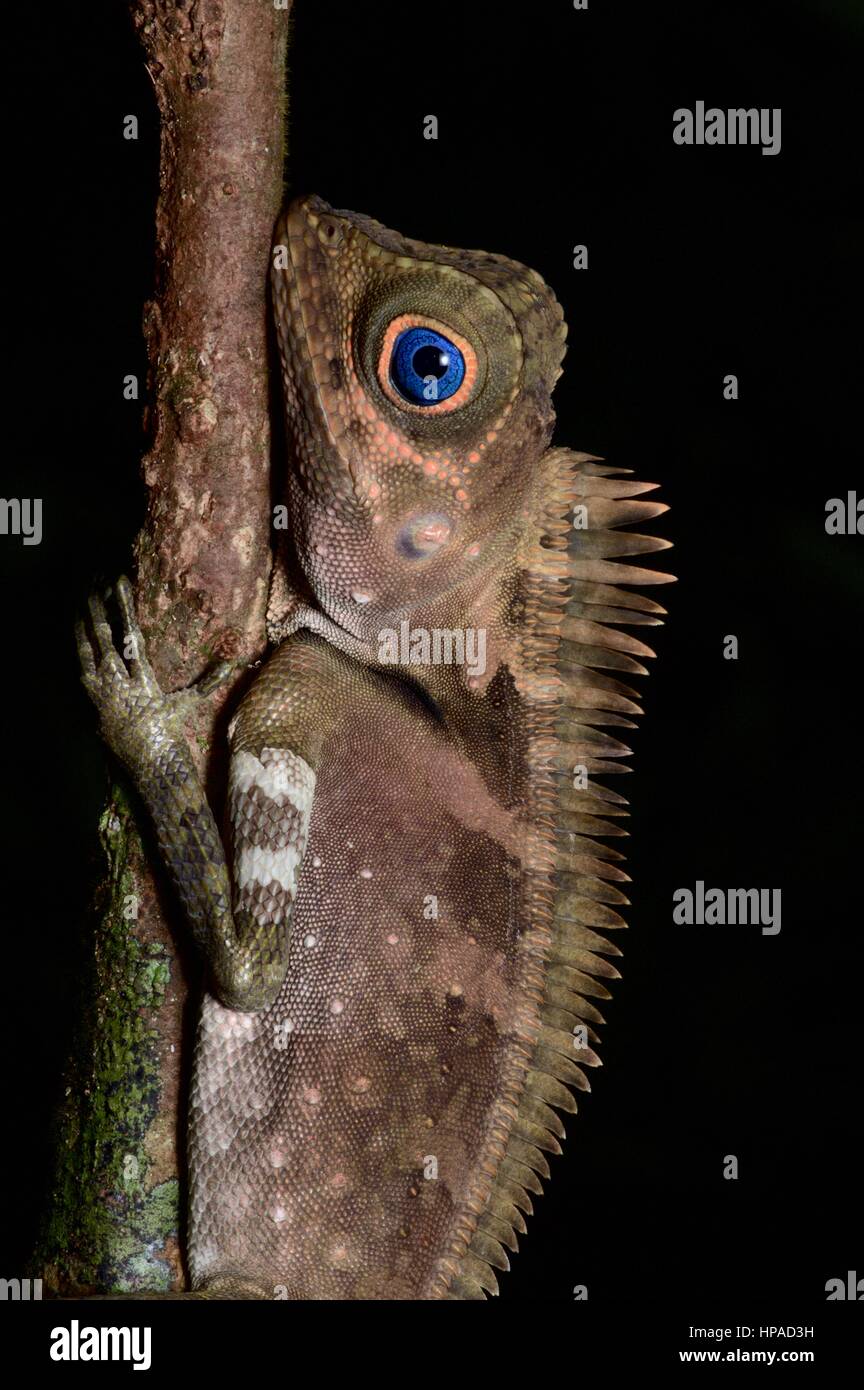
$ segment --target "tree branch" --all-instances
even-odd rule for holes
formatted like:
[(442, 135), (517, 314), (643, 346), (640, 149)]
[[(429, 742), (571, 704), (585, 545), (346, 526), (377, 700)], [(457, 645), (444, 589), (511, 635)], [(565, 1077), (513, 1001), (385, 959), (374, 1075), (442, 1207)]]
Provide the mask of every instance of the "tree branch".
[[(189, 684), (218, 656), (249, 663), (261, 655), (270, 563), (270, 454), (266, 290), (272, 228), (281, 200), (285, 142), (285, 57), (289, 11), (267, 0), (129, 0), (161, 116), (160, 190), (156, 210), (156, 284), (144, 317), (151, 376), (147, 420), (151, 443), (143, 465), (149, 506), (136, 546), (138, 611), (152, 661), (166, 690)], [(183, 926), (161, 876), (148, 865), (148, 830), (138, 837), (138, 809), (118, 783), (100, 826), (106, 871), (99, 887), (91, 979), (86, 1009), (67, 1079), (67, 1099), (58, 1120), (58, 1160), (48, 1217), (33, 1267), (59, 1292), (176, 1289), (185, 1284), (180, 1248), (184, 1093), (190, 1042), (186, 979), (176, 949)], [(203, 772), (213, 772), (209, 755), (220, 706), (215, 700), (190, 730)]]

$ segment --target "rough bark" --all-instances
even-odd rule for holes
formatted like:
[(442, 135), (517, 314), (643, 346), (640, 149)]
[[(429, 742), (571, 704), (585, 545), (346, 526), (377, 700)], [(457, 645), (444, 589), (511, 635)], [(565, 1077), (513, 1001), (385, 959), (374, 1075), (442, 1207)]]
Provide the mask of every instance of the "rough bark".
[[(266, 292), (272, 226), (281, 201), (285, 121), (285, 56), (289, 11), (270, 0), (129, 0), (161, 116), (160, 188), (156, 210), (156, 285), (144, 319), (150, 369), (147, 420), (150, 444), (143, 467), (148, 493), (148, 514), (135, 546), (138, 610), (154, 666), (165, 690), (188, 685), (218, 657), (237, 658), (241, 669), (261, 656), (270, 559), (270, 464)], [(191, 1040), (189, 985), (197, 986), (197, 963), (182, 943), (183, 924), (160, 870), (152, 868), (152, 841), (138, 805), (118, 782), (99, 826), (106, 869), (97, 893), (90, 994), (67, 1080), (67, 1097), (58, 1120), (58, 1160), (47, 1220), (33, 1268), (58, 1293), (177, 1289), (186, 1283), (181, 1254), (184, 1188), (182, 1115)], [(210, 786), (221, 780), (209, 754), (238, 686), (201, 710), (189, 737)]]

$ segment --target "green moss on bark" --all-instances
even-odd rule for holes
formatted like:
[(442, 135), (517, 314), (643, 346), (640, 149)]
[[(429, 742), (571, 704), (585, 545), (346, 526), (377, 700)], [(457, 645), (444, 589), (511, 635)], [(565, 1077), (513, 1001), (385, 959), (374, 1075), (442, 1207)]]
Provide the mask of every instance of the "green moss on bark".
[(67, 1072), (65, 1099), (56, 1120), (57, 1158), (46, 1223), (33, 1262), (34, 1271), (58, 1292), (165, 1290), (173, 1286), (174, 1272), (165, 1256), (167, 1245), (176, 1245), (179, 1203), (176, 1178), (150, 1188), (145, 1140), (160, 1105), (159, 1037), (153, 1021), (169, 985), (172, 961), (163, 945), (141, 941), (135, 932), (138, 897), (137, 871), (143, 864), (141, 845), (125, 792), (117, 785), (100, 822), (100, 836), (107, 868), (97, 893), (95, 937), (91, 977), (83, 992), (83, 1019)]

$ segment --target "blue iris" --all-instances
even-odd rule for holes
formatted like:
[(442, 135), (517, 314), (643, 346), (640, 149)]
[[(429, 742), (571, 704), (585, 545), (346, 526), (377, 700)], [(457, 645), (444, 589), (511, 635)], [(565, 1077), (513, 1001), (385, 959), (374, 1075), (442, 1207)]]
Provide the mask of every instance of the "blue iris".
[(441, 333), (427, 327), (411, 327), (400, 333), (394, 343), (390, 363), (390, 380), (400, 395), (413, 404), (427, 407), (450, 397), (458, 390), (465, 376), (465, 365), (463, 355), (455, 345)]

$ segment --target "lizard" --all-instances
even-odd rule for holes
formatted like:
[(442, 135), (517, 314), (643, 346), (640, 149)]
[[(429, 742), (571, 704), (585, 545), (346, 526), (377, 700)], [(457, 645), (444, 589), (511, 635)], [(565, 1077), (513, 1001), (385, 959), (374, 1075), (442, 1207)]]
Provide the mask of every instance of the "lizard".
[(78, 634), (83, 679), (110, 749), (125, 765), (152, 818), (159, 846), (209, 970), (195, 1042), (189, 1121), (189, 1297), (226, 1298), (481, 1300), (495, 1292), (565, 1132), (559, 1112), (576, 1112), (575, 1092), (585, 1091), (619, 951), (603, 934), (624, 927), (623, 855), (605, 841), (623, 834), (624, 798), (604, 785), (630, 751), (618, 736), (642, 712), (629, 679), (653, 651), (621, 627), (659, 624), (666, 609), (632, 589), (673, 578), (623, 560), (670, 544), (623, 528), (668, 510), (642, 494), (655, 489), (589, 455), (554, 446), (552, 394), (565, 352), (566, 326), (558, 301), (538, 273), (504, 256), (423, 243), (310, 195), (289, 202), (276, 224), (270, 282), (291, 451), (286, 503), (291, 532), (275, 557), (267, 628), (274, 650), (231, 719), (227, 827), (224, 842), (184, 741), (183, 711), (228, 674), (221, 669), (194, 691), (163, 693), (150, 666), (127, 579), (113, 589), (124, 639), (115, 646), (103, 596), (94, 596)]

